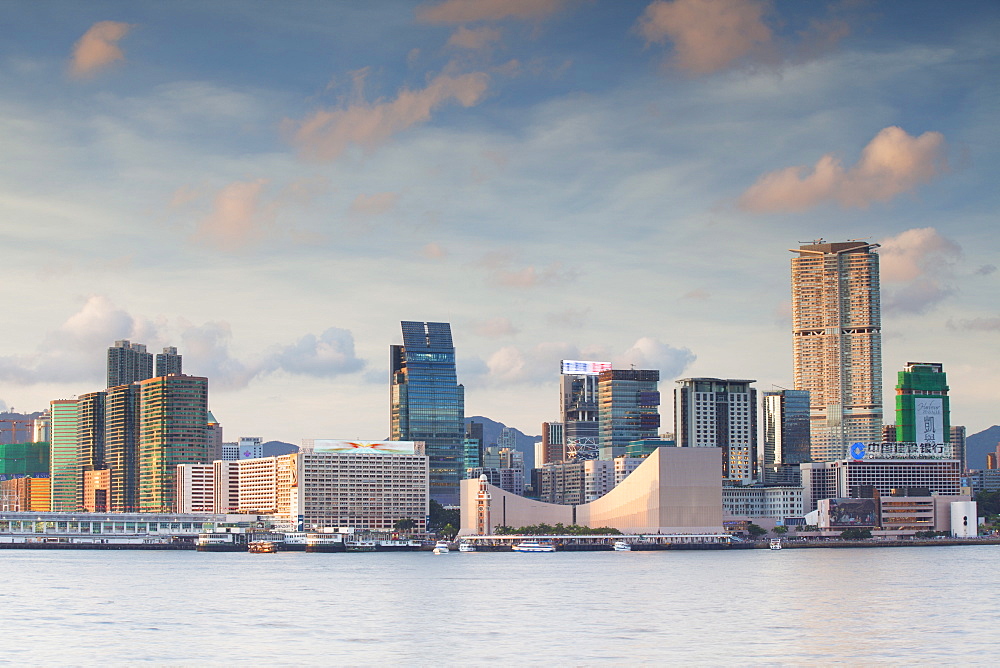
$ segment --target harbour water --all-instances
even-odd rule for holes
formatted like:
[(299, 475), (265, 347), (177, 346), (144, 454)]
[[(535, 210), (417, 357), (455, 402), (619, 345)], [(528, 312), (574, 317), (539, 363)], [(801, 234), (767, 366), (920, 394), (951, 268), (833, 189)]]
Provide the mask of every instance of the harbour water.
[(267, 554), (175, 552), (5, 551), (0, 554), (2, 628), (0, 632), (0, 662), (35, 665), (108, 663), (281, 665), (358, 664), (443, 665), (737, 663), (996, 664), (1000, 545), (895, 549), (758, 550), (705, 552), (487, 553)]

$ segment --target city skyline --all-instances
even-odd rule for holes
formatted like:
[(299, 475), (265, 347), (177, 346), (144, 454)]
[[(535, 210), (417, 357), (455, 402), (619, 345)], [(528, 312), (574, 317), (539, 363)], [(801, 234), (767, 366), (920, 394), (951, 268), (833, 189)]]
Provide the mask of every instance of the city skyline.
[[(726, 23), (710, 2), (450, 2), (165, 5), (121, 2), (16, 4), (4, 9), (11, 34), (0, 49), (0, 126), (8, 158), (0, 172), (0, 200), (9, 280), (0, 293), (19, 319), (0, 339), (0, 409), (43, 410), (51, 400), (103, 390), (104, 350), (118, 340), (139, 341), (153, 351), (176, 345), (187, 373), (210, 378), (211, 409), (228, 431), (296, 442), (309, 437), (382, 438), (387, 435), (385, 346), (400, 343), (399, 320), (451, 322), (467, 415), (486, 415), (533, 435), (559, 416), (559, 359), (591, 359), (661, 371), (661, 393), (681, 377), (757, 378), (757, 390), (793, 386), (788, 251), (803, 242), (860, 239), (881, 245), (883, 406), (892, 406), (893, 375), (910, 360), (940, 362), (948, 375), (952, 423), (978, 432), (997, 422), (997, 271), (992, 170), (999, 148), (992, 120), (1000, 8), (993, 3), (874, 5), (730, 1), (737, 24)], [(720, 28), (713, 50), (698, 43), (694, 23)]]

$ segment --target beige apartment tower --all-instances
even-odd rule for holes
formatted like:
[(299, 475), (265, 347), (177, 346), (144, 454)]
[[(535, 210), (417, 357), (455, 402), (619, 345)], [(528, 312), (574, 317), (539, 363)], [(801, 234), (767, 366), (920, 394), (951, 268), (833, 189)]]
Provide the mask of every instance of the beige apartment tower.
[(821, 240), (790, 250), (798, 255), (792, 259), (791, 271), (792, 285), (793, 367), (795, 389), (810, 391), (811, 454), (814, 461), (833, 461), (843, 459), (852, 442), (880, 442), (882, 426), (881, 335), (879, 278), (878, 244), (856, 241), (828, 243)]

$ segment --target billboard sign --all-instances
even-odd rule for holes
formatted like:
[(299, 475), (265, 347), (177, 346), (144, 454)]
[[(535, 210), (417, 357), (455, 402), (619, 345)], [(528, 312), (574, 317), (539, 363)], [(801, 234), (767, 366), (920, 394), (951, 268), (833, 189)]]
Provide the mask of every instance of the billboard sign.
[[(870, 460), (895, 459), (954, 459), (951, 446), (942, 443), (924, 442), (920, 443), (906, 442), (884, 442), (882, 443), (869, 443), (864, 446), (863, 459)], [(851, 450), (854, 456), (854, 445)]]
[(943, 419), (943, 399), (939, 397), (919, 397), (914, 399), (914, 407), (915, 431), (917, 439), (925, 443), (944, 443), (945, 439)]
[(416, 454), (416, 442), (412, 441), (353, 441), (326, 439), (315, 439), (313, 443), (313, 451), (317, 453), (348, 454), (372, 454), (391, 455), (396, 454), (411, 455)]
[(829, 499), (829, 528), (874, 527), (878, 525), (876, 503), (876, 499), (858, 499), (843, 498), (839, 499)]
[(561, 371), (562, 375), (597, 375), (604, 371), (612, 370), (612, 366), (611, 362), (588, 361), (570, 360), (562, 360), (561, 365)]

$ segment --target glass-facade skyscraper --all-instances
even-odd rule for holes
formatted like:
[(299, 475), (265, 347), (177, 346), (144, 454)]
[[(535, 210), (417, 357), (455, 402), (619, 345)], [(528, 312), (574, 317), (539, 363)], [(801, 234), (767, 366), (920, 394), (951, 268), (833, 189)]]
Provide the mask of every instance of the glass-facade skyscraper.
[(811, 461), (810, 426), (810, 399), (808, 391), (783, 389), (763, 392), (763, 439), (758, 458), (759, 465), (762, 469), (762, 479), (768, 482), (780, 481), (782, 469), (792, 467), (796, 472), (799, 464)]
[(626, 447), (632, 441), (656, 438), (660, 423), (659, 409), (660, 395), (658, 390), (659, 370), (628, 370), (603, 370), (598, 377), (599, 459), (608, 460), (625, 454)]
[(390, 351), (390, 440), (424, 441), (430, 467), (430, 497), (443, 505), (459, 505), (459, 482), (463, 476), (464, 452), (464, 387), (457, 383), (455, 356), (450, 323), (402, 321), (403, 345), (392, 345)]

